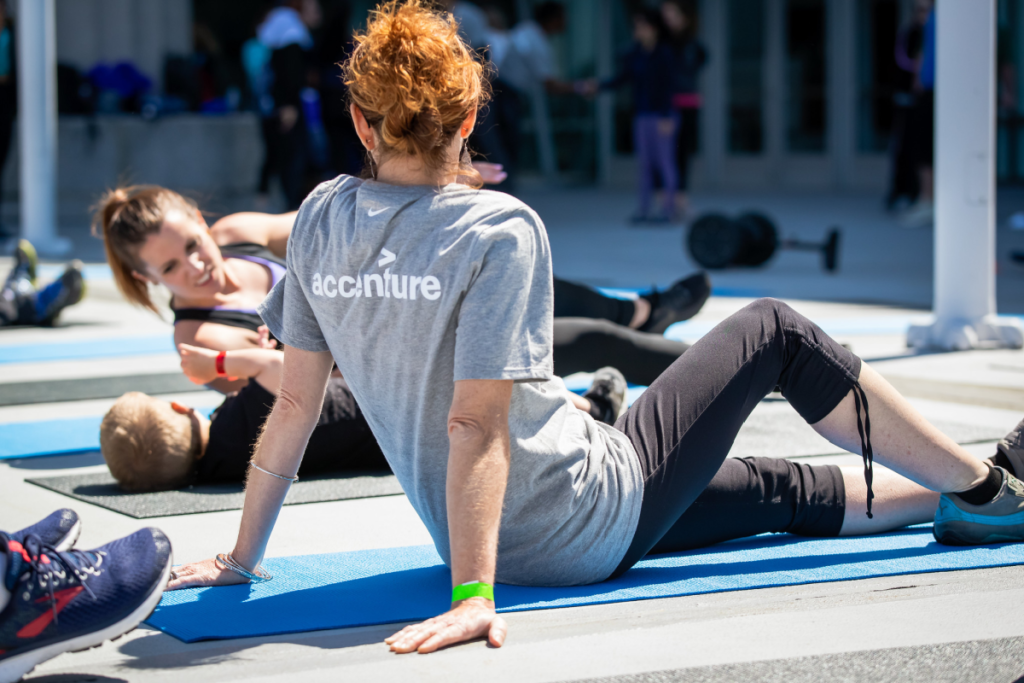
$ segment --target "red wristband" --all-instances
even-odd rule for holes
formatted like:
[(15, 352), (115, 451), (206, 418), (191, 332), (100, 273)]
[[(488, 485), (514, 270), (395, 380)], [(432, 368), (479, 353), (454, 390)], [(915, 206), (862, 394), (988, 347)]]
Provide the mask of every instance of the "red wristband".
[(227, 374), (225, 370), (225, 365), (226, 351), (222, 350), (217, 354), (215, 362), (216, 374), (220, 377), (227, 377)]

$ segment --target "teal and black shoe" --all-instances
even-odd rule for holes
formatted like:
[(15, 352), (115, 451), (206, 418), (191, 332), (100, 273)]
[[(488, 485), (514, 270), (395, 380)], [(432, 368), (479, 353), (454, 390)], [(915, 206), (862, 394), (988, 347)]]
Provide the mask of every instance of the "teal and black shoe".
[(933, 534), (938, 542), (948, 545), (974, 545), (1024, 541), (1024, 483), (1000, 467), (996, 467), (1003, 479), (999, 492), (991, 501), (980, 505), (969, 504), (955, 493), (942, 494), (935, 516)]
[(52, 325), (62, 310), (81, 301), (85, 295), (85, 280), (82, 272), (83, 264), (77, 260), (70, 262), (61, 277), (37, 292), (36, 307), (37, 325)]

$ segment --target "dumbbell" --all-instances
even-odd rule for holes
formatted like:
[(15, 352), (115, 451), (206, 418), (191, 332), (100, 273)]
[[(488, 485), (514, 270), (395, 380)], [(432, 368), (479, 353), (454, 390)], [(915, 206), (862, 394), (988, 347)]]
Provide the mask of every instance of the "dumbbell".
[(735, 266), (757, 267), (762, 265), (772, 257), (777, 249), (786, 249), (821, 252), (823, 259), (823, 269), (833, 273), (838, 267), (840, 232), (838, 228), (831, 229), (823, 243), (802, 242), (796, 239), (780, 239), (774, 222), (762, 213), (748, 212), (735, 219), (716, 213), (705, 214), (692, 223), (686, 241), (686, 246), (693, 259), (703, 267), (712, 270)]

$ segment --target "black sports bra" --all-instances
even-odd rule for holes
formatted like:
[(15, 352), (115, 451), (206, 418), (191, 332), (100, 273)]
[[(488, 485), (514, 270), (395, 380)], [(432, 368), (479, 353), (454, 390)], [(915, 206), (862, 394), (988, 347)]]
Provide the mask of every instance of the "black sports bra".
[[(255, 310), (216, 308), (191, 308), (173, 309), (173, 298), (170, 303), (174, 316), (174, 323), (184, 320), (194, 320), (217, 323), (257, 331), (264, 323)], [(272, 273), (272, 286), (278, 282), (284, 274), (285, 262), (264, 246), (253, 243), (235, 243), (219, 247), (224, 258), (239, 258), (267, 266)]]

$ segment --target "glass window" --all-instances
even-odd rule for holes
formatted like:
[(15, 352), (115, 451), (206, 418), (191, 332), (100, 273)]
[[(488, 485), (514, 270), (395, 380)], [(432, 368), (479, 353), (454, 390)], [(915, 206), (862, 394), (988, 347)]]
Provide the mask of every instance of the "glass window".
[(864, 152), (885, 152), (889, 145), (894, 123), (895, 107), (903, 118), (914, 100), (910, 93), (914, 74), (897, 66), (895, 52), (898, 48), (909, 57), (916, 57), (920, 50), (921, 32), (919, 26), (915, 31), (908, 25), (900, 37), (900, 44), (897, 48), (897, 37), (899, 22), (899, 6), (897, 0), (863, 0), (857, 4), (856, 32), (857, 50), (857, 150)]
[(762, 153), (764, 145), (763, 110), (764, 4), (762, 0), (729, 0), (727, 16), (728, 48), (727, 76), (728, 98), (728, 148), (731, 153), (748, 154)]
[(787, 0), (785, 15), (785, 113), (787, 150), (798, 152), (820, 152), (826, 149), (826, 83), (827, 67), (825, 45), (827, 28), (826, 19), (826, 9), (824, 0)]

